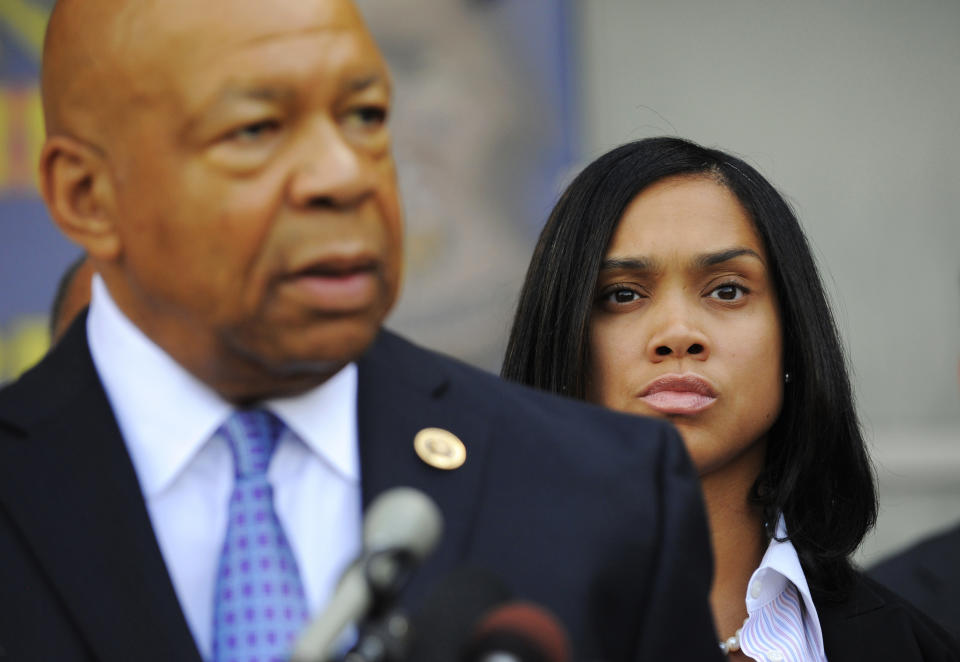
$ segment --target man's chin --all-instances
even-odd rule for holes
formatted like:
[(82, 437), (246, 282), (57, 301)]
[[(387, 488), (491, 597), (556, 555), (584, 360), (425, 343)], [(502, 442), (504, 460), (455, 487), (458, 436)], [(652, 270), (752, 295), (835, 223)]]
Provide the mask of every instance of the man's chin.
[(327, 378), (349, 363), (359, 358), (372, 345), (381, 326), (361, 320), (343, 320), (288, 333), (263, 335), (248, 343), (238, 343), (234, 346), (246, 357), (254, 371), (262, 371), (265, 379), (272, 381), (290, 378), (298, 381), (312, 377), (322, 380)]

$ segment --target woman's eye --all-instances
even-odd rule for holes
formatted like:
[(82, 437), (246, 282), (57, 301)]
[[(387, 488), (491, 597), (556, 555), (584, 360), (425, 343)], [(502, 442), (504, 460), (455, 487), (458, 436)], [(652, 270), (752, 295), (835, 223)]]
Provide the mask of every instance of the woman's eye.
[(641, 297), (639, 293), (631, 289), (619, 288), (605, 293), (602, 298), (606, 302), (617, 304), (624, 304), (631, 303), (640, 299)]
[(739, 300), (748, 293), (747, 289), (740, 285), (729, 283), (718, 286), (710, 292), (709, 297), (724, 301), (735, 301)]

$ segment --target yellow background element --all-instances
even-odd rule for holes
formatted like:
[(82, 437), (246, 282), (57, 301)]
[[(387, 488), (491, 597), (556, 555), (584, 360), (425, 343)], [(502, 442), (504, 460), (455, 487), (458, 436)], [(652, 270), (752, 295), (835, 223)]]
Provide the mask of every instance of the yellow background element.
[[(36, 166), (45, 137), (45, 132), (40, 91), (38, 85), (10, 87), (0, 85), (0, 192), (10, 189), (25, 189), (36, 191), (38, 174)], [(12, 142), (17, 132), (25, 142), (26, 149), (20, 160), (14, 161)]]
[(11, 175), (11, 164), (10, 145), (11, 133), (9, 104), (7, 100), (7, 91), (5, 87), (0, 86), (0, 191), (8, 188)]
[[(37, 161), (44, 137), (44, 128), (39, 86), (35, 84), (30, 86), (0, 87), (0, 191), (13, 188), (22, 189), (30, 184), (36, 186), (36, 169), (34, 165)], [(48, 19), (48, 10), (25, 0), (1, 0), (0, 5), (0, 22), (9, 28), (8, 32), (14, 37), (23, 49), (39, 63), (41, 57), (45, 30)], [(12, 163), (10, 151), (14, 131), (21, 132), (26, 141), (26, 162)], [(19, 126), (12, 126), (14, 104), (25, 104), (23, 110), (24, 116)]]
[(27, 315), (15, 319), (13, 323), (8, 326), (6, 331), (0, 329), (0, 382), (14, 379), (41, 359), (48, 350), (50, 342), (47, 317), (40, 315)]
[(27, 164), (30, 172), (30, 180), (37, 191), (39, 186), (39, 173), (36, 165), (39, 161), (40, 155), (45, 139), (45, 124), (43, 116), (42, 101), (39, 87), (35, 87), (28, 93), (26, 109), (27, 150), (28, 158)]

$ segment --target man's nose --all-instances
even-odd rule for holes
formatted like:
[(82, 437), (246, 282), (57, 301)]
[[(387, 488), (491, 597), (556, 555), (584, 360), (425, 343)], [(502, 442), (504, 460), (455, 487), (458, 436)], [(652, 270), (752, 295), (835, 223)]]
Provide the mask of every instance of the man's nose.
[(295, 206), (305, 208), (319, 208), (340, 209), (352, 207), (363, 201), (373, 191), (374, 166), (369, 155), (348, 141), (334, 120), (324, 119), (313, 124), (299, 146), (290, 185), (290, 198)]

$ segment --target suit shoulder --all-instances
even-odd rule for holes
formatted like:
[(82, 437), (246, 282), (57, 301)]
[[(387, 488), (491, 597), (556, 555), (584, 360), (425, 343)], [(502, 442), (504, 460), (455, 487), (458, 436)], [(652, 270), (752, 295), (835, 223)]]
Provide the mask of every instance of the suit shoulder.
[(541, 443), (548, 438), (555, 453), (562, 453), (565, 446), (571, 447), (571, 453), (582, 456), (586, 444), (596, 450), (620, 445), (632, 455), (641, 455), (649, 460), (651, 451), (660, 452), (666, 447), (666, 454), (674, 462), (686, 463), (686, 457), (679, 436), (669, 423), (655, 419), (616, 412), (585, 402), (534, 389), (527, 386), (507, 381), (496, 375), (466, 364), (458, 360), (418, 346), (390, 332), (383, 332), (378, 340), (376, 350), (379, 355), (388, 354), (398, 372), (415, 375), (425, 383), (442, 384), (452, 402), (492, 421), (509, 433), (513, 443)]
[(45, 395), (49, 393), (51, 388), (56, 389), (56, 384), (49, 381), (45, 376), (44, 363), (50, 359), (46, 356), (41, 362), (29, 369), (15, 380), (0, 387), (0, 427), (20, 428), (30, 418), (29, 414), (46, 400)]
[(955, 597), (960, 587), (960, 570), (956, 560), (960, 552), (960, 526), (919, 542), (906, 550), (888, 558), (869, 570), (869, 576), (897, 595), (901, 596), (932, 618), (960, 641), (960, 608)]
[(912, 571), (919, 566), (926, 566), (932, 570), (936, 569), (951, 570), (956, 577), (960, 573), (955, 566), (955, 560), (960, 554), (960, 526), (956, 526), (948, 530), (922, 540), (904, 550), (887, 557), (876, 564), (869, 571), (869, 575), (882, 583), (887, 584)]
[(56, 345), (35, 365), (14, 381), (0, 388), (0, 423), (17, 428), (28, 426), (37, 420), (52, 417), (66, 403), (77, 397), (88, 396), (101, 388), (86, 342), (85, 326), (75, 323), (61, 341)]
[(395, 358), (401, 359), (407, 366), (401, 364), (400, 369), (406, 373), (427, 371), (445, 375), (449, 378), (449, 387), (456, 390), (457, 397), (467, 397), (488, 409), (495, 410), (507, 407), (508, 411), (523, 410), (530, 415), (540, 415), (553, 419), (588, 418), (603, 425), (638, 427), (651, 431), (672, 430), (672, 426), (656, 419), (619, 413), (582, 401), (539, 390), (503, 379), (499, 376), (437, 352), (421, 347), (390, 332), (383, 332), (378, 342)]
[[(864, 574), (857, 573), (854, 584), (846, 600), (840, 603), (817, 604), (817, 608), (823, 630), (827, 656), (831, 659), (844, 659), (845, 655), (834, 655), (839, 651), (856, 649), (863, 654), (862, 643), (869, 642), (868, 646), (875, 648), (878, 655), (893, 654), (896, 660), (931, 660), (960, 662), (960, 643), (939, 624), (903, 597)], [(868, 656), (864, 659), (881, 659)]]

